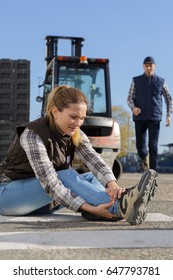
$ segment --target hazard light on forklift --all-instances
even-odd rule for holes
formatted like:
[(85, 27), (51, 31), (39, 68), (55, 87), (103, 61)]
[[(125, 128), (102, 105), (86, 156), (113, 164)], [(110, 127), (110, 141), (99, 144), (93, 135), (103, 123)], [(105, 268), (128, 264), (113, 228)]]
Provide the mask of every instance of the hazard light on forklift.
[(67, 56), (58, 56), (58, 61), (66, 61), (71, 60), (71, 57)]
[(101, 58), (97, 58), (95, 59), (91, 59), (92, 62), (102, 63), (106, 63), (110, 60), (102, 58)]
[(81, 56), (80, 59), (80, 64), (88, 64), (88, 61), (86, 56)]

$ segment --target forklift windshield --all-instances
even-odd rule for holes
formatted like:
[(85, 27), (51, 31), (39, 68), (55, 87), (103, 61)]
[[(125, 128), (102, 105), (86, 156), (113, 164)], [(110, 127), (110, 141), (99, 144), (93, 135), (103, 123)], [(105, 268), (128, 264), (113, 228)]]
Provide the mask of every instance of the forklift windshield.
[(88, 100), (88, 110), (87, 114), (90, 115), (100, 113), (105, 113), (106, 111), (106, 99), (105, 86), (104, 69), (102, 68), (90, 65), (82, 65), (84, 66), (79, 65), (79, 67), (74, 67), (70, 65), (64, 65), (64, 63), (61, 67), (61, 63), (59, 63), (58, 67), (57, 76), (58, 74), (57, 84), (60, 85), (64, 84), (68, 85), (72, 87), (78, 88), (87, 96)]

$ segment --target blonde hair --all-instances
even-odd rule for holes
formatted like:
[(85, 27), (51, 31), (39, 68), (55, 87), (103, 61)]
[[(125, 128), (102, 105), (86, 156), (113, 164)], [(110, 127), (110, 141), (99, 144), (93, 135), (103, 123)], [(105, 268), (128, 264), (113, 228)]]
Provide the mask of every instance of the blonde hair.
[[(53, 89), (48, 96), (46, 109), (46, 113), (48, 117), (50, 122), (50, 126), (53, 127), (54, 125), (52, 110), (53, 107), (57, 107), (57, 108), (61, 113), (65, 108), (69, 108), (70, 103), (71, 104), (74, 104), (85, 103), (87, 107), (88, 104), (87, 99), (83, 92), (76, 88), (71, 87), (64, 85), (61, 86), (58, 86)], [(79, 145), (82, 141), (81, 135), (80, 133), (80, 129), (78, 129), (72, 137), (72, 140), (75, 146), (79, 146)]]

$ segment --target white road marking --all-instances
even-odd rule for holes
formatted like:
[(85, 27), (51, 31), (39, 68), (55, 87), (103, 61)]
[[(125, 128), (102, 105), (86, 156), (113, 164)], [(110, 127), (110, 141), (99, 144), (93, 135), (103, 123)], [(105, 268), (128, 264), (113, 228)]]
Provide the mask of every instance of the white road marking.
[(137, 230), (117, 230), (83, 231), (75, 231), (41, 232), (31, 232), (5, 233), (0, 233), (0, 250), (23, 249), (68, 249), (101, 248), (164, 248), (168, 248), (173, 247), (173, 230)]
[[(76, 231), (72, 230), (68, 231), (44, 232), (37, 231), (31, 232), (0, 232), (0, 250), (23, 249), (66, 249), (71, 248), (75, 249), (90, 248), (158, 248), (168, 248), (173, 247), (173, 229), (149, 230), (151, 229), (139, 229), (134, 227), (134, 229), (118, 230), (88, 230)], [(84, 221), (80, 214), (62, 213), (61, 214), (15, 217), (8, 217), (0, 216), (0, 222), (10, 222), (17, 223), (24, 222), (28, 223), (37, 222), (58, 222), (62, 221), (66, 222), (71, 221)], [(148, 222), (159, 222), (164, 221), (169, 222), (173, 222), (173, 217), (159, 213), (149, 213), (146, 220)]]
[[(41, 215), (29, 216), (11, 217), (0, 216), (0, 222), (6, 221), (11, 222), (51, 222), (66, 221), (64, 222), (73, 221), (84, 221), (80, 214), (66, 213), (56, 213), (58, 214)], [(173, 221), (173, 217), (160, 213), (148, 213), (146, 220), (147, 222), (164, 221)]]

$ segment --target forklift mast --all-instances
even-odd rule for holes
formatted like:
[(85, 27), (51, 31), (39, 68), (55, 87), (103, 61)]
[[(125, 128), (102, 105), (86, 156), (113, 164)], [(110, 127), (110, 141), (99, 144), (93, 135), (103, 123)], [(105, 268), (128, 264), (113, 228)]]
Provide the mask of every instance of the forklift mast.
[(82, 43), (85, 39), (81, 37), (74, 37), (56, 36), (46, 36), (47, 55), (46, 57), (47, 65), (48, 67), (48, 65), (54, 57), (58, 56), (58, 46), (59, 40), (70, 40), (71, 42), (71, 57), (80, 57), (82, 54), (82, 49), (83, 45)]

